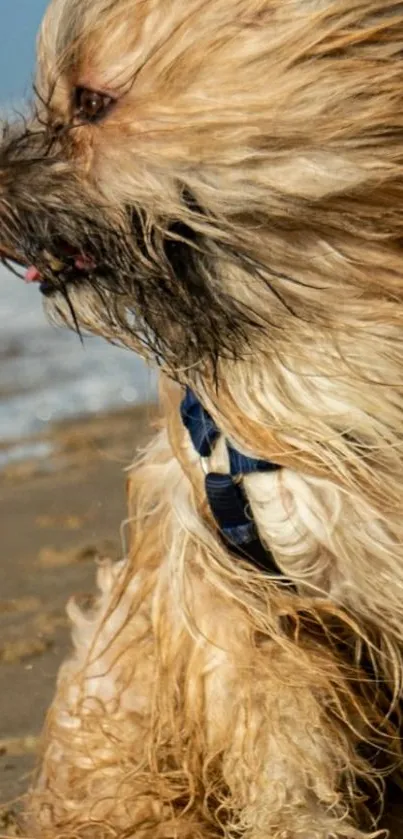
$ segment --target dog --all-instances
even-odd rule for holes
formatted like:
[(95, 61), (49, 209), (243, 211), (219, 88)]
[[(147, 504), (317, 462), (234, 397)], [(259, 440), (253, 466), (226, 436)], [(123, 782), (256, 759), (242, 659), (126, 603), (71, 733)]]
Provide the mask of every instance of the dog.
[(378, 814), (370, 810), (371, 789), (383, 800), (384, 777), (400, 768), (399, 703), (402, 691), (403, 493), (403, 132), (401, 115), (403, 8), (391, 0), (52, 0), (40, 31), (34, 108), (28, 120), (4, 126), (0, 155), (0, 251), (3, 261), (24, 265), (28, 281), (38, 281), (50, 319), (129, 347), (160, 367), (163, 420), (155, 439), (131, 469), (128, 482), (130, 541), (128, 556), (99, 568), (97, 603), (84, 613), (71, 602), (74, 652), (62, 668), (44, 732), (41, 764), (26, 807), (27, 832), (43, 839), (358, 839), (375, 835)]

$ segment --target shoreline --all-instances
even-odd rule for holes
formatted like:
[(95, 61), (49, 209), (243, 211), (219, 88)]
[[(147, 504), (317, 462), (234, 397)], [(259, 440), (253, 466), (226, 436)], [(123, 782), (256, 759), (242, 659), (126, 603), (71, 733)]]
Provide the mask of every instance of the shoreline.
[(0, 488), (4, 481), (16, 481), (30, 477), (37, 477), (63, 469), (68, 469), (78, 461), (82, 463), (99, 459), (103, 453), (109, 457), (116, 457), (117, 461), (127, 462), (127, 458), (132, 459), (130, 438), (133, 433), (133, 452), (137, 445), (138, 428), (151, 428), (158, 411), (157, 402), (146, 403), (107, 409), (99, 413), (89, 413), (51, 422), (40, 432), (13, 438), (0, 439)]

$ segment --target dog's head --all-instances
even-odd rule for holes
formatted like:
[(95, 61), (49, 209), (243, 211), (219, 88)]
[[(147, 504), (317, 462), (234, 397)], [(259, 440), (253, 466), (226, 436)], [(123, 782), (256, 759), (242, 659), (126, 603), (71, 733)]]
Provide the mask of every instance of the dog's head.
[(184, 0), (53, 0), (41, 29), (35, 117), (27, 125), (6, 127), (0, 153), (0, 253), (30, 267), (27, 278), (40, 280), (51, 316), (105, 335), (151, 354), (175, 372), (216, 369), (220, 359), (291, 355), (298, 363), (303, 355), (308, 368), (320, 336), (342, 342), (356, 329), (382, 329), (397, 316), (402, 296), (402, 130), (400, 124), (402, 11), (395, 2), (307, 2), (300, 0)]

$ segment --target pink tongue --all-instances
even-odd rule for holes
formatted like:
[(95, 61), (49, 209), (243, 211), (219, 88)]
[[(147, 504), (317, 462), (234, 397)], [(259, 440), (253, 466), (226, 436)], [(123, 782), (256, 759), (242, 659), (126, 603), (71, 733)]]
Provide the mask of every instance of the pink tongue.
[(30, 266), (27, 270), (25, 274), (25, 282), (28, 283), (39, 282), (41, 279), (41, 275), (38, 269), (34, 266)]

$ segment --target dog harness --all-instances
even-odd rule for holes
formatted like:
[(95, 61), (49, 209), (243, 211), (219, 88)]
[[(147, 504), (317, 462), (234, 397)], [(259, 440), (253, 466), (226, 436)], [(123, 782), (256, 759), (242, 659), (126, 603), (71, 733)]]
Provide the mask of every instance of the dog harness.
[[(205, 490), (209, 505), (222, 539), (231, 552), (249, 561), (258, 568), (267, 572), (276, 577), (283, 577), (270, 551), (261, 542), (242, 484), (242, 477), (257, 472), (273, 472), (279, 470), (280, 466), (268, 461), (245, 456), (236, 449), (226, 440), (230, 468), (228, 474), (209, 472), (205, 477)], [(194, 448), (203, 459), (210, 456), (221, 433), (213, 419), (191, 390), (187, 387), (185, 396), (181, 404), (181, 419), (191, 438)]]

